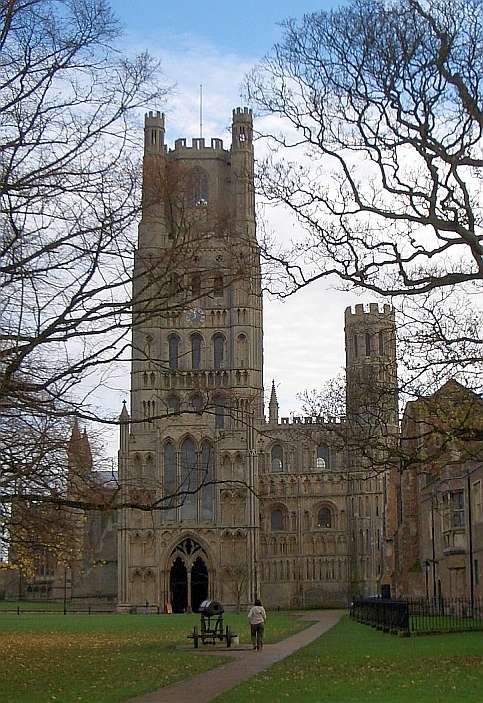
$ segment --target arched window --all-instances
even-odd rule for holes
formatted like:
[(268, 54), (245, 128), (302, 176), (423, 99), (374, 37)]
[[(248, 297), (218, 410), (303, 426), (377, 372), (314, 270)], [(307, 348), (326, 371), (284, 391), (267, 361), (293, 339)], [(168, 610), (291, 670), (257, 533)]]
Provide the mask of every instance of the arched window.
[(237, 336), (237, 355), (236, 366), (239, 368), (243, 368), (247, 367), (248, 363), (248, 349), (247, 338), (246, 334), (242, 333)]
[(201, 481), (204, 485), (203, 486), (201, 498), (201, 520), (212, 520), (214, 515), (213, 504), (214, 506), (214, 451), (212, 445), (208, 441), (204, 441), (202, 445), (201, 460)]
[(284, 529), (283, 520), (283, 512), (279, 509), (275, 509), (277, 510), (272, 510), (271, 515), (271, 531), (281, 531)]
[(178, 396), (174, 394), (170, 394), (167, 399), (167, 403), (168, 413), (171, 414), (178, 414), (180, 411), (180, 401)]
[(354, 351), (354, 355), (357, 359), (358, 355), (358, 339), (356, 333), (353, 337)]
[(169, 355), (169, 368), (174, 370), (178, 368), (179, 350), (179, 339), (176, 334), (172, 334), (168, 337)]
[[(167, 505), (171, 507), (176, 503), (174, 496), (176, 492), (176, 450), (174, 446), (171, 442), (167, 442), (164, 446), (164, 495), (168, 497), (171, 496)], [(167, 519), (175, 519), (175, 512), (172, 508), (171, 510), (163, 511), (163, 516)]]
[(323, 528), (332, 528), (333, 522), (332, 512), (328, 507), (324, 507), (319, 510), (318, 515), (318, 519), (317, 526)]
[(182, 444), (180, 458), (180, 495), (177, 501), (181, 503), (180, 518), (188, 520), (195, 520), (197, 517), (197, 490), (199, 486), (196, 448), (193, 439), (187, 437)]
[(209, 195), (208, 180), (207, 173), (202, 169), (198, 167), (194, 167), (190, 172), (188, 180), (188, 205), (191, 207), (196, 207), (208, 204)]
[(224, 279), (223, 274), (219, 273), (214, 275), (213, 292), (214, 297), (222, 297), (224, 293)]
[(191, 353), (192, 369), (197, 370), (201, 369), (201, 358), (202, 338), (200, 334), (195, 333), (191, 337)]
[(383, 331), (379, 331), (378, 336), (379, 350), (379, 354), (382, 355), (384, 354), (384, 336)]
[(281, 446), (277, 444), (272, 447), (271, 454), (271, 465), (272, 471), (283, 471), (283, 450)]
[(329, 468), (329, 448), (324, 445), (319, 445), (316, 450), (316, 469), (324, 469)]
[(225, 409), (223, 399), (219, 398), (215, 400), (215, 429), (223, 429), (225, 426)]
[(371, 354), (371, 336), (368, 332), (365, 335), (365, 352), (366, 356), (370, 356)]
[(169, 283), (169, 295), (177, 295), (182, 289), (182, 278), (180, 274), (176, 272), (172, 272), (170, 276)]
[(221, 333), (216, 333), (213, 338), (213, 348), (214, 368), (219, 369), (224, 368), (225, 339)]
[(204, 405), (203, 397), (202, 397), (200, 393), (196, 393), (191, 396), (191, 403), (192, 409), (196, 412), (202, 412)]
[(191, 274), (191, 293), (193, 298), (198, 298), (201, 294), (201, 275), (198, 271)]

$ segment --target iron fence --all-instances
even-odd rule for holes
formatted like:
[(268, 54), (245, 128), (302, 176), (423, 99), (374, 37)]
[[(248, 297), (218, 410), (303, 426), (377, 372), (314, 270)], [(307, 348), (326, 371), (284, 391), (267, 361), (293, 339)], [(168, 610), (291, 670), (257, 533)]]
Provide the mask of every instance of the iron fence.
[(461, 598), (414, 599), (396, 600), (377, 598), (353, 599), (350, 610), (351, 617), (358, 622), (370, 625), (382, 631), (407, 635), (414, 634), (483, 630), (483, 603), (481, 599), (470, 600)]

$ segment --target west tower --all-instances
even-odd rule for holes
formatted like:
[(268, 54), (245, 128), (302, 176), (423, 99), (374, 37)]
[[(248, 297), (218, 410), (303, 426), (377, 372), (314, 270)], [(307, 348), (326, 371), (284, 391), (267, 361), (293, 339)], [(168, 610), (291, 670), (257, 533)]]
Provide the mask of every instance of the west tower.
[(231, 149), (225, 149), (221, 139), (176, 140), (173, 150), (165, 145), (165, 118), (161, 113), (146, 114), (143, 174), (143, 209), (135, 258), (133, 292), (133, 356), (131, 378), (131, 417), (126, 411), (121, 418), (120, 480), (124, 496), (160, 507), (154, 511), (122, 510), (119, 546), (119, 605), (171, 603), (175, 610), (195, 609), (202, 597), (219, 596), (220, 583), (231, 564), (247, 563), (247, 597), (257, 591), (256, 557), (258, 534), (258, 507), (249, 487), (257, 482), (254, 437), (263, 417), (263, 389), (262, 310), (259, 254), (256, 237), (254, 204), (252, 114), (247, 108), (233, 110)]

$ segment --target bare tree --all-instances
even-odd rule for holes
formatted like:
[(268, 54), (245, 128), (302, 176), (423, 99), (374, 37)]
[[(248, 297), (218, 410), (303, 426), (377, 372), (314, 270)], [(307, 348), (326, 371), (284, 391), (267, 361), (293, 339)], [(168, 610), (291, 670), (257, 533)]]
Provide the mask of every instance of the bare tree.
[(60, 512), (41, 507), (45, 500), (59, 505), (65, 494), (68, 465), (65, 448), (73, 416), (89, 412), (75, 386), (122, 353), (130, 308), (131, 265), (133, 253), (132, 226), (139, 214), (139, 167), (133, 118), (140, 107), (162, 101), (167, 89), (157, 83), (158, 64), (147, 54), (129, 57), (119, 52), (120, 26), (104, 0), (7, 0), (0, 9), (0, 439), (2, 455), (0, 470), (0, 517), (3, 530), (16, 532), (19, 550), (27, 525), (21, 503), (28, 507), (41, 543), (48, 542), (48, 525), (56, 515), (58, 525), (63, 519)]
[(375, 0), (357, 0), (337, 10), (306, 15), (300, 22), (286, 21), (284, 37), (247, 79), (247, 94), (262, 112), (283, 117), (279, 133), (266, 134), (274, 150), (259, 168), (259, 186), (264, 196), (293, 210), (307, 236), (290, 250), (270, 251), (268, 256), (288, 273), (288, 293), (333, 273), (346, 283), (383, 295), (412, 295), (483, 279), (480, 176), (481, 170), (481, 134), (483, 123), (481, 84), (483, 45), (481, 3), (473, 0), (386, 3)]
[(249, 570), (247, 564), (232, 564), (224, 567), (222, 571), (223, 576), (223, 580), (229, 583), (233, 595), (235, 599), (236, 607), (236, 612), (239, 613), (241, 609), (241, 604), (247, 589), (249, 578)]

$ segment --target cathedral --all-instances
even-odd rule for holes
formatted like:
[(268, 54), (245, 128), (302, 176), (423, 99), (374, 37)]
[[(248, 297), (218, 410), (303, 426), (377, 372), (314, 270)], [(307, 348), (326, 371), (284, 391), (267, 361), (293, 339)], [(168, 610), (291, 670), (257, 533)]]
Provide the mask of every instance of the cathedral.
[[(218, 598), (228, 607), (239, 607), (260, 596), (268, 607), (292, 608), (346, 605), (353, 594), (378, 594), (384, 582), (386, 471), (371, 471), (352, 438), (364, 425), (372, 435), (397, 427), (396, 362), (393, 309), (388, 305), (359, 305), (345, 311), (346, 416), (280, 417), (275, 385), (264, 408), (262, 286), (255, 220), (253, 124), (249, 108), (233, 110), (231, 146), (226, 149), (221, 139), (177, 139), (170, 150), (165, 143), (165, 115), (151, 112), (145, 117), (142, 214), (134, 267), (130, 411), (125, 405), (120, 417), (119, 481), (123, 508), (118, 511), (118, 610), (128, 610), (147, 603), (173, 612), (195, 611), (204, 598)], [(370, 396), (382, 381), (387, 392)], [(367, 413), (378, 402), (378, 413)]]

